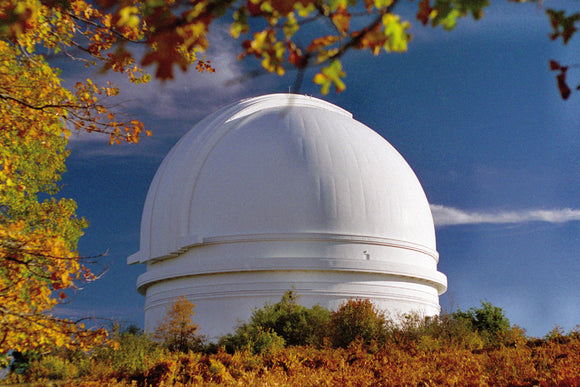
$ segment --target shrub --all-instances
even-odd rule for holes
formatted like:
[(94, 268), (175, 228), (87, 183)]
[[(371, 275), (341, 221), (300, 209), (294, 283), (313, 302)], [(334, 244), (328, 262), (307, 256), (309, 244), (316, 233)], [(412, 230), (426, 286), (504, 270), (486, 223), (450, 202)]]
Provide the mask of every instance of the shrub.
[(66, 359), (56, 355), (47, 355), (38, 360), (32, 361), (28, 372), (31, 380), (70, 380), (74, 378), (78, 375), (78, 370), (76, 366)]
[[(105, 346), (94, 349), (91, 358), (92, 363), (88, 363), (88, 367), (94, 367), (94, 363), (100, 364), (102, 369), (103, 364), (108, 364), (119, 376), (128, 375), (146, 370), (163, 356), (164, 350), (160, 345), (152, 340), (145, 334), (141, 332), (133, 333), (126, 331), (113, 338), (117, 345), (109, 346)], [(92, 372), (90, 368), (85, 370), (90, 374)]]
[(386, 334), (386, 340), (401, 346), (410, 346), (415, 345), (421, 342), (425, 345), (429, 342), (429, 346), (437, 346), (437, 336), (432, 334), (433, 327), (437, 327), (438, 326), (436, 318), (424, 318), (417, 313), (407, 313), (394, 318), (389, 318), (385, 320)]
[(288, 291), (283, 296), (280, 302), (272, 305), (265, 303), (264, 308), (254, 311), (250, 320), (249, 325), (260, 327), (265, 331), (271, 330), (284, 339), (286, 345), (294, 345), (321, 344), (320, 338), (323, 336), (330, 319), (330, 312), (326, 309), (318, 305), (311, 308), (307, 308), (297, 303), (299, 297), (292, 291)]
[(12, 360), (9, 366), (9, 373), (13, 375), (22, 375), (28, 372), (31, 362), (35, 360), (39, 360), (41, 357), (40, 353), (28, 351), (23, 352), (17, 351), (13, 351), (11, 354)]
[(254, 311), (249, 321), (237, 328), (235, 334), (226, 336), (220, 340), (219, 344), (225, 347), (228, 352), (232, 353), (236, 350), (248, 349), (255, 353), (261, 353), (271, 351), (286, 346), (306, 345), (311, 344), (321, 346), (330, 320), (330, 313), (326, 308), (316, 305), (310, 309), (298, 304), (298, 297), (294, 291), (288, 291), (277, 304), (265, 304), (263, 308)]
[(358, 339), (367, 344), (374, 340), (379, 341), (384, 341), (386, 334), (386, 319), (383, 313), (379, 312), (369, 299), (351, 299), (345, 303), (336, 311), (331, 313), (331, 317), (329, 333), (332, 344), (336, 347), (347, 348), (350, 343)]
[(486, 343), (486, 345), (496, 347), (500, 345), (499, 337), (510, 328), (510, 323), (508, 319), (501, 308), (494, 306), (488, 302), (481, 302), (481, 308), (477, 308), (473, 307), (464, 312), (459, 310), (452, 314), (453, 319), (462, 320), (471, 325), (473, 331), (478, 332)]
[(481, 336), (478, 332), (474, 331), (471, 323), (462, 318), (456, 318), (452, 315), (444, 313), (442, 315), (426, 318), (421, 332), (422, 348), (427, 349), (454, 348), (460, 349), (477, 350), (482, 349), (485, 343)]
[(275, 352), (285, 347), (285, 340), (271, 329), (266, 329), (259, 325), (245, 324), (237, 328), (235, 334), (225, 336), (220, 339), (219, 345), (225, 348), (228, 353), (233, 353), (240, 351), (248, 350), (255, 354), (259, 354)]

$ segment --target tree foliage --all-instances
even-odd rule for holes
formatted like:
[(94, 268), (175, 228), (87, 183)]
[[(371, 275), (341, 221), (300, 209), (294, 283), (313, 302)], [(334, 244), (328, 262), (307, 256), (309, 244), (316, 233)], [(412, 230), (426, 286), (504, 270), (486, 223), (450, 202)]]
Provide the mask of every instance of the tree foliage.
[(192, 349), (198, 348), (201, 344), (202, 339), (198, 332), (199, 326), (193, 322), (194, 311), (195, 305), (188, 300), (183, 296), (177, 298), (175, 302), (169, 306), (166, 314), (151, 336), (162, 343), (171, 351), (187, 352)]
[[(76, 202), (68, 199), (55, 199), (61, 174), (65, 171), (66, 145), (72, 130), (107, 133), (111, 143), (129, 142), (136, 143), (144, 130), (142, 123), (135, 120), (121, 120), (106, 105), (106, 101), (119, 93), (114, 85), (98, 86), (89, 79), (78, 83), (70, 90), (62, 86), (58, 71), (47, 62), (44, 52), (57, 53), (65, 47), (76, 47), (74, 40), (77, 36), (86, 36), (95, 48), (85, 47), (90, 57), (100, 59), (100, 50), (108, 45), (105, 31), (90, 34), (77, 28), (81, 25), (74, 22), (86, 13), (92, 14), (91, 6), (83, 2), (67, 2), (9, 1), (0, 2), (0, 286), (0, 362), (10, 350), (24, 351), (28, 350), (45, 351), (54, 346), (78, 346), (83, 348), (102, 341), (106, 332), (102, 330), (87, 330), (81, 321), (71, 321), (53, 316), (50, 311), (56, 304), (67, 300), (67, 290), (78, 289), (80, 284), (94, 280), (96, 276), (89, 270), (76, 250), (78, 240), (86, 226), (86, 220), (76, 217)], [(144, 80), (134, 77), (139, 70), (129, 72), (135, 81)]]
[(157, 361), (168, 351), (147, 334), (135, 326), (131, 325), (125, 329), (113, 329), (111, 340), (112, 345), (101, 345), (93, 349), (89, 354), (85, 352), (76, 354), (78, 358), (74, 361), (78, 366), (79, 374), (93, 375), (98, 371), (91, 367), (91, 361), (102, 365), (100, 372), (113, 372), (119, 375), (131, 375), (137, 372), (143, 372), (153, 365)]
[(288, 291), (283, 296), (279, 302), (275, 304), (265, 304), (264, 308), (256, 310), (252, 315), (250, 322), (251, 325), (259, 326), (266, 330), (271, 330), (284, 339), (286, 345), (299, 345), (316, 344), (327, 328), (330, 316), (328, 311), (317, 304), (311, 308), (307, 308), (299, 304), (299, 296), (293, 291)]
[[(141, 68), (154, 65), (155, 76), (160, 79), (173, 79), (175, 66), (184, 71), (192, 65), (199, 71), (214, 71), (211, 63), (199, 55), (209, 47), (208, 33), (212, 25), (228, 25), (232, 37), (241, 41), (240, 58), (256, 57), (265, 71), (283, 75), (290, 69), (298, 70), (300, 82), (303, 69), (311, 67), (318, 69), (312, 81), (320, 85), (323, 94), (332, 88), (339, 92), (345, 89), (344, 78), (346, 74), (341, 62), (345, 53), (351, 50), (367, 50), (373, 55), (406, 51), (411, 38), (410, 30), (411, 20), (405, 20), (395, 12), (402, 0), (203, 0), (190, 1), (170, 0), (100, 0), (93, 2), (82, 0), (44, 2), (40, 0), (6, 0), (0, 7), (0, 36), (17, 43), (30, 52), (39, 43), (55, 51), (82, 53), (86, 63), (100, 63), (107, 69), (127, 73), (134, 82), (145, 82), (150, 78)], [(415, 16), (420, 23), (450, 30), (457, 25), (458, 19), (466, 17), (481, 19), (491, 0), (417, 0)], [(561, 38), (566, 44), (574, 34), (580, 14), (548, 8), (546, 13), (553, 28), (552, 39)], [(511, 0), (522, 3), (527, 0)]]
[(88, 345), (94, 340), (102, 340), (103, 331), (88, 331), (80, 324), (52, 316), (48, 313), (53, 306), (67, 298), (65, 290), (77, 288), (79, 283), (90, 281), (96, 278), (83, 264), (76, 251), (77, 242), (87, 223), (75, 215), (76, 205), (74, 201), (65, 199), (57, 200), (49, 196), (58, 192), (58, 181), (65, 170), (66, 146), (64, 119), (67, 115), (67, 101), (74, 99), (71, 94), (60, 86), (60, 80), (41, 56), (22, 57), (17, 46), (0, 40), (0, 145), (0, 355), (5, 356), (9, 350), (45, 349), (53, 345)]

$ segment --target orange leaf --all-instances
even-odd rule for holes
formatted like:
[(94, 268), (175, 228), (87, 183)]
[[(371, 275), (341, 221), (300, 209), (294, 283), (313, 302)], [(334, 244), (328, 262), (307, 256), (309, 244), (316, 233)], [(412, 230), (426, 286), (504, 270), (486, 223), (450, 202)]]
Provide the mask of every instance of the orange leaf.
[(345, 34), (349, 29), (351, 16), (344, 7), (339, 7), (336, 12), (334, 12), (331, 16), (332, 21), (341, 34)]
[(307, 52), (311, 52), (309, 53), (315, 52), (319, 50), (324, 47), (326, 47), (335, 43), (340, 40), (340, 37), (336, 36), (328, 35), (327, 36), (321, 37), (313, 40), (307, 48)]

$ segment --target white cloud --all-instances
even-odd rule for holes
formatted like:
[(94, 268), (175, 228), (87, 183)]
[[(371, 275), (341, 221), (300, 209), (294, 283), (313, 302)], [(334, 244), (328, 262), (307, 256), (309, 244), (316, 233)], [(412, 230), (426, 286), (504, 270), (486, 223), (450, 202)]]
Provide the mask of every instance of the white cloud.
[(459, 209), (436, 204), (432, 204), (431, 209), (436, 226), (462, 225), (469, 224), (513, 224), (529, 222), (537, 222), (560, 223), (575, 221), (580, 221), (580, 210), (567, 208), (563, 209), (537, 210), (509, 211), (488, 212), (472, 211), (466, 211)]
[[(248, 86), (236, 83), (225, 86), (233, 79), (239, 78), (243, 73), (242, 65), (236, 57), (240, 50), (238, 41), (231, 38), (224, 29), (216, 25), (214, 30), (209, 34), (210, 48), (205, 55), (215, 69), (215, 73), (199, 73), (192, 65), (185, 74), (178, 67), (174, 65), (174, 79), (163, 82), (155, 79), (145, 85), (132, 85), (125, 77), (117, 76), (114, 80), (119, 86), (121, 90), (121, 98), (125, 100), (124, 106), (129, 109), (145, 110), (149, 114), (163, 118), (196, 118), (202, 115), (207, 115), (209, 111), (238, 98)], [(145, 69), (153, 75), (156, 67), (148, 67)]]
[(142, 305), (137, 305), (130, 307), (123, 306), (122, 308), (109, 306), (96, 307), (92, 306), (88, 308), (76, 305), (75, 307), (65, 304), (60, 304), (51, 310), (51, 314), (55, 316), (55, 317), (69, 319), (74, 321), (77, 320), (86, 319), (85, 323), (88, 325), (101, 325), (108, 321), (115, 321), (119, 322), (124, 321), (132, 321), (135, 316), (139, 316), (143, 313), (143, 309)]

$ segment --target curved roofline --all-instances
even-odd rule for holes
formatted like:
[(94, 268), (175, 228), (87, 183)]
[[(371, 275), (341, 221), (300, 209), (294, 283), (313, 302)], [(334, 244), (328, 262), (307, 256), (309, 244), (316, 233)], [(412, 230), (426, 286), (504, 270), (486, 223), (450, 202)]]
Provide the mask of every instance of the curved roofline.
[(249, 115), (258, 111), (270, 108), (291, 107), (303, 107), (318, 108), (334, 112), (353, 118), (352, 114), (346, 110), (328, 102), (310, 96), (295, 94), (278, 93), (245, 99), (235, 105), (237, 112), (232, 115), (226, 122), (226, 123)]
[[(272, 94), (242, 100), (218, 110), (199, 122), (173, 147), (160, 166), (151, 184), (145, 203), (141, 225), (141, 234), (139, 250), (127, 258), (127, 264), (144, 263), (176, 256), (195, 246), (220, 243), (241, 238), (248, 241), (259, 240), (277, 240), (272, 238), (283, 238), (293, 241), (296, 237), (308, 240), (334, 238), (347, 240), (356, 238), (350, 242), (389, 244), (424, 253), (438, 260), (434, 239), (432, 216), (420, 183), (402, 156), (381, 136), (365, 125), (353, 119), (351, 113), (331, 103), (309, 96), (294, 94)], [(358, 144), (352, 136), (339, 144), (337, 156), (333, 157), (327, 145), (315, 145), (322, 128), (315, 120), (312, 132), (307, 132), (312, 139), (309, 150), (318, 158), (320, 164), (333, 166), (336, 160), (352, 159), (352, 165), (358, 165), (374, 155), (368, 149), (388, 155), (396, 167), (392, 177), (400, 181), (400, 177), (412, 175), (413, 179), (405, 179), (407, 191), (414, 189), (422, 194), (427, 209), (423, 215), (425, 226), (429, 219), (431, 224), (427, 237), (433, 234), (433, 242), (412, 236), (407, 240), (395, 241), (406, 235), (382, 235), (381, 230), (337, 228), (322, 236), (320, 228), (301, 225), (294, 230), (281, 227), (274, 230), (262, 227), (246, 230), (263, 234), (245, 234), (243, 229), (212, 229), (211, 232), (192, 226), (191, 208), (200, 183), (201, 173), (207, 166), (209, 158), (232, 131), (250, 121), (251, 116), (265, 111), (278, 113), (283, 117), (291, 111), (303, 119), (303, 114), (307, 111), (316, 117), (323, 115), (325, 124), (329, 121), (326, 112), (349, 124), (375, 134), (370, 147), (349, 148), (352, 143)], [(333, 174), (320, 174), (312, 185), (312, 192), (308, 198), (333, 204), (331, 216), (335, 216), (338, 207), (336, 199), (337, 184)], [(370, 197), (378, 199), (379, 189), (373, 178), (367, 178), (364, 182), (355, 179), (352, 184), (337, 180), (343, 187), (343, 201), (353, 201), (365, 187), (370, 187)], [(333, 232), (359, 232), (366, 235), (329, 235)], [(367, 200), (363, 197), (363, 208), (358, 213), (365, 214)], [(419, 211), (407, 206), (407, 210), (414, 216)], [(336, 132), (339, 139), (346, 136), (344, 130)], [(398, 207), (392, 212), (402, 218)], [(304, 230), (311, 230), (315, 233), (299, 233)], [(159, 219), (163, 225), (153, 229), (153, 225), (160, 224)], [(276, 115), (272, 119), (277, 122), (280, 118)], [(405, 225), (409, 224), (408, 219), (402, 219)], [(301, 149), (306, 146), (302, 138)], [(380, 219), (390, 218), (388, 213)], [(289, 235), (279, 235), (287, 231)], [(383, 144), (389, 145), (387, 150)], [(153, 248), (153, 240), (157, 241)], [(235, 219), (245, 219), (240, 216)]]

